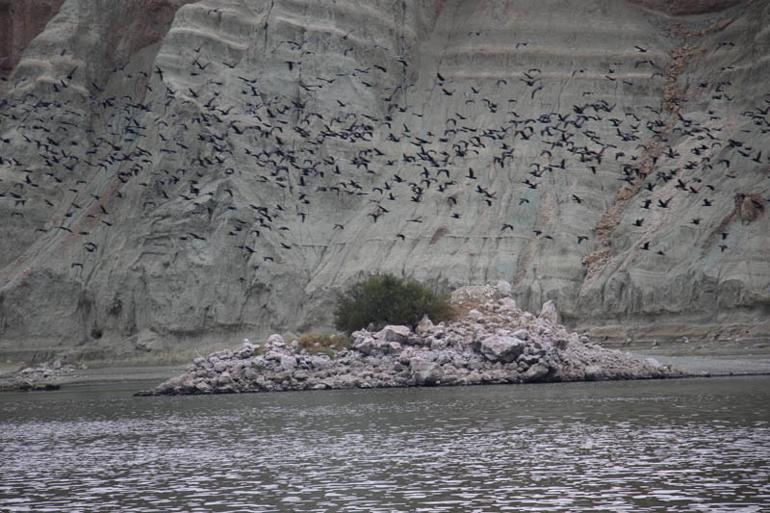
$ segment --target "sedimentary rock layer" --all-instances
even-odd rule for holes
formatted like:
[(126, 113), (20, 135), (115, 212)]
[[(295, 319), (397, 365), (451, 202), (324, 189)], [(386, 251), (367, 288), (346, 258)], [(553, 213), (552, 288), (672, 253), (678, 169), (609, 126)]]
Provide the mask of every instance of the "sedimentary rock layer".
[(329, 328), (334, 294), (373, 270), (389, 271), (452, 287), (498, 279), (511, 280), (518, 304), (534, 310), (554, 299), (567, 322), (611, 336), (703, 332), (703, 326), (730, 324), (736, 337), (766, 336), (770, 291), (768, 200), (768, 61), (770, 7), (766, 2), (674, 3), (683, 9), (665, 13), (627, 1), (579, 0), (392, 1), (217, 0), (141, 2), (66, 0), (24, 51), (0, 91), (0, 353), (18, 359), (72, 349), (89, 358), (180, 359), (242, 338)]

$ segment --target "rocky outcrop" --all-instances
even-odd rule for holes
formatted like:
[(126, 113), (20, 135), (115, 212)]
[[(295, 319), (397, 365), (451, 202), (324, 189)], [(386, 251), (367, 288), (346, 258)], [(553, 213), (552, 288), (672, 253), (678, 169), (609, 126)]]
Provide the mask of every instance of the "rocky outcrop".
[(201, 0), (66, 0), (19, 56), (18, 62), (0, 91), (0, 356), (15, 361), (77, 349), (83, 358), (159, 361), (205, 354), (246, 336), (304, 332), (331, 327), (330, 303), (338, 292), (374, 270), (403, 274), (451, 288), (500, 279), (510, 282), (517, 305), (534, 312), (550, 299), (559, 305), (561, 321), (605, 338), (708, 336), (727, 326), (741, 339), (769, 337), (770, 263), (767, 258), (770, 215), (750, 200), (751, 193), (768, 200), (768, 67), (770, 3), (668, 2), (678, 11), (662, 12), (625, 0), (418, 0), (398, 3), (382, 0)]
[(60, 360), (54, 360), (54, 361), (42, 363), (33, 367), (26, 367), (8, 376), (0, 376), (0, 391), (41, 391), (58, 390), (64, 380), (71, 380), (75, 372), (75, 367), (70, 364), (64, 363)]
[(296, 340), (288, 344), (281, 335), (271, 335), (264, 344), (256, 346), (247, 341), (240, 349), (224, 351), (197, 358), (184, 374), (170, 379), (144, 395), (232, 393), (271, 391), (454, 385), (663, 378), (684, 376), (683, 372), (661, 365), (654, 360), (602, 348), (542, 316), (538, 317), (517, 308), (510, 297), (501, 295), (494, 286), (469, 288), (460, 291), (465, 300), (456, 303), (461, 313), (460, 319), (434, 325), (426, 317), (414, 331), (405, 326), (387, 326), (378, 332), (360, 331), (353, 333), (353, 346), (324, 354), (300, 349)]

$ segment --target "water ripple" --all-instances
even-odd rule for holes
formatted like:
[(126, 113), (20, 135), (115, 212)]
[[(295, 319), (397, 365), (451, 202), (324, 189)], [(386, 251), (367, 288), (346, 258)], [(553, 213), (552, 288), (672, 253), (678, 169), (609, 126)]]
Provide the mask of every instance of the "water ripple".
[(133, 398), (124, 390), (86, 389), (45, 394), (8, 394), (0, 397), (0, 510), (9, 512), (82, 511), (188, 512), (503, 511), (766, 511), (770, 502), (770, 378), (738, 378), (713, 380), (298, 393), (182, 398)]

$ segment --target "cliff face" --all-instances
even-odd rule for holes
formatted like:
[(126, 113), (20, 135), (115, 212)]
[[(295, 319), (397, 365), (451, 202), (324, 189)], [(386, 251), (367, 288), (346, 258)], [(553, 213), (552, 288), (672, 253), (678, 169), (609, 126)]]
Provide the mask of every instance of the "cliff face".
[(768, 234), (768, 62), (770, 6), (763, 2), (670, 2), (664, 3), (597, 0), (369, 1), (231, 0), (130, 2), (67, 0), (26, 49), (0, 92), (0, 145), (0, 349), (9, 359), (74, 347), (92, 358), (183, 358), (242, 337), (327, 327), (335, 291), (378, 269), (454, 286), (504, 279), (512, 282), (520, 305), (531, 310), (554, 298), (568, 322), (611, 336), (709, 335), (752, 338), (770, 333), (770, 238)]
[(21, 53), (25, 48), (44, 28), (47, 23), (60, 8), (64, 0), (0, 0), (0, 76), (4, 75), (13, 69), (16, 64)]

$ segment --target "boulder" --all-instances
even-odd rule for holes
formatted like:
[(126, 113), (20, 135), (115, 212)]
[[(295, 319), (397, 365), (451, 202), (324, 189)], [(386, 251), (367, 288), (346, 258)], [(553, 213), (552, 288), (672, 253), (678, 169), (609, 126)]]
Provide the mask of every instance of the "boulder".
[(211, 386), (208, 382), (201, 380), (197, 381), (196, 380), (194, 387), (197, 392), (200, 393), (204, 394), (211, 393), (213, 390)]
[(265, 344), (269, 347), (274, 347), (279, 348), (285, 347), (285, 341), (283, 337), (279, 334), (271, 334), (267, 339)]
[(501, 311), (511, 312), (517, 309), (517, 305), (514, 299), (506, 296), (497, 301), (498, 306)]
[(232, 382), (232, 378), (229, 372), (225, 371), (218, 374), (215, 379), (215, 385), (218, 386), (228, 385)]
[(315, 355), (310, 357), (309, 357), (308, 361), (311, 368), (317, 369), (321, 370), (329, 368), (332, 364), (332, 363), (329, 357), (325, 355)]
[(526, 382), (535, 382), (543, 380), (547, 376), (549, 372), (549, 367), (541, 362), (535, 364), (531, 366), (526, 370), (522, 376), (522, 379)]
[(437, 384), (440, 382), (442, 373), (439, 365), (433, 362), (420, 358), (415, 358), (410, 361), (411, 378), (414, 384), (420, 386), (428, 386)]
[(295, 369), (297, 365), (297, 361), (296, 357), (287, 355), (280, 356), (280, 368), (285, 371), (290, 371)]
[(358, 336), (353, 344), (353, 348), (360, 353), (366, 355), (370, 355), (374, 353), (376, 349), (376, 342), (373, 337), (366, 335), (368, 336)]
[(512, 333), (512, 336), (523, 341), (528, 341), (530, 338), (530, 333), (525, 329), (518, 329)]
[(400, 343), (395, 341), (390, 341), (383, 339), (366, 336), (358, 339), (354, 344), (353, 348), (360, 353), (367, 356), (372, 356), (380, 354), (394, 354), (400, 352), (402, 347)]
[(500, 280), (495, 284), (495, 288), (501, 296), (510, 296), (512, 293), (512, 287), (510, 283), (504, 280)]
[(509, 363), (515, 361), (523, 352), (526, 347), (526, 343), (514, 337), (510, 337), (497, 335), (493, 335), (485, 338), (480, 342), (479, 350), (485, 358), (493, 362)]
[(375, 334), (375, 338), (382, 341), (395, 342), (401, 343), (406, 342), (411, 334), (411, 330), (408, 326), (398, 325), (389, 325), (384, 327), (381, 331)]
[(484, 316), (480, 311), (476, 309), (471, 309), (467, 314), (468, 317), (473, 320), (477, 322), (479, 322)]

